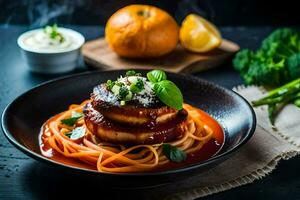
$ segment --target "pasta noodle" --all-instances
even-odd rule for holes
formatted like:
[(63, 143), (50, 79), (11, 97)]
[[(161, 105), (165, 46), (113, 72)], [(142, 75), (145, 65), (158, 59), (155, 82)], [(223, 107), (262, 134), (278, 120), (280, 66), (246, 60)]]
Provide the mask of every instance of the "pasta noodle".
[[(88, 99), (79, 105), (75, 104), (70, 105), (68, 110), (61, 113), (48, 120), (43, 126), (42, 132), (43, 136), (43, 142), (49, 146), (58, 153), (66, 157), (79, 160), (95, 167), (99, 172), (106, 172), (125, 173), (150, 171), (158, 167), (171, 162), (163, 153), (162, 144), (129, 146), (119, 145), (101, 141), (97, 138), (85, 127), (85, 123), (83, 118), (79, 119), (73, 127), (69, 127), (61, 123), (61, 120), (71, 116), (72, 111), (82, 112), (84, 107), (89, 101)], [(197, 151), (203, 147), (203, 145), (214, 137), (214, 132), (206, 122), (201, 120), (200, 115), (197, 109), (185, 103), (184, 107), (188, 112), (187, 124), (185, 128), (184, 135), (179, 139), (168, 143), (182, 150), (188, 154)], [(86, 132), (84, 137), (79, 140), (81, 141), (72, 140), (64, 134), (71, 131), (77, 127), (84, 127)]]

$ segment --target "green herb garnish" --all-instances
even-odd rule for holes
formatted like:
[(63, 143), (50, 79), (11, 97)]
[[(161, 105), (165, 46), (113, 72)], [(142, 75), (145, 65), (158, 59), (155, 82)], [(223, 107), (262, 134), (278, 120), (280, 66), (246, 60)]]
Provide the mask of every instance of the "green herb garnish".
[(147, 76), (148, 80), (153, 83), (156, 83), (167, 79), (167, 77), (165, 72), (161, 70), (153, 70), (149, 72), (148, 71)]
[(119, 98), (121, 99), (125, 99), (125, 98), (129, 93), (129, 91), (127, 87), (126, 86), (122, 86), (121, 88), (120, 86), (119, 93)]
[(164, 154), (170, 161), (178, 163), (181, 162), (185, 161), (187, 157), (186, 153), (180, 149), (175, 146), (173, 146), (169, 144), (163, 144), (163, 152)]
[(131, 83), (130, 87), (130, 91), (134, 93), (138, 93), (141, 92), (144, 88), (144, 83), (142, 79), (138, 78), (136, 82), (135, 83)]
[[(183, 98), (182, 94), (180, 90), (172, 81), (166, 80), (167, 76), (165, 72), (161, 70), (153, 70), (147, 73), (148, 79), (151, 83), (152, 88), (155, 94), (160, 100), (162, 102), (168, 106), (178, 110), (181, 110), (183, 106)], [(125, 85), (123, 82), (118, 81), (114, 81), (108, 80), (106, 84), (107, 88), (112, 91), (113, 94), (117, 96), (120, 101), (120, 105), (125, 105), (127, 101), (132, 100), (133, 96), (142, 91), (145, 87), (143, 79), (139, 77), (137, 77), (138, 73), (133, 70), (129, 70), (126, 74), (127, 77)]]
[(300, 98), (296, 98), (298, 99), (295, 99), (293, 103), (295, 104), (293, 105), (296, 105), (299, 109), (300, 107)]
[(69, 139), (72, 134), (72, 130), (71, 132), (65, 133), (65, 136), (69, 137)]
[(133, 70), (130, 70), (126, 72), (126, 76), (133, 76), (137, 73)]
[(115, 84), (115, 81), (107, 80), (106, 85), (109, 90), (111, 90)]
[(168, 80), (165, 80), (155, 83), (153, 88), (155, 93), (157, 96), (162, 102), (168, 106), (169, 106), (178, 110), (181, 110), (183, 106), (183, 96), (179, 88), (172, 82)]
[(137, 73), (136, 71), (132, 70), (128, 70), (125, 75), (128, 76), (141, 76), (141, 73)]
[(121, 87), (126, 85), (123, 83), (123, 82), (115, 81), (115, 85), (120, 86)]
[(78, 112), (72, 111), (72, 113), (71, 117), (66, 119), (62, 119), (61, 122), (62, 123), (69, 126), (73, 126), (77, 121), (79, 119), (84, 116), (83, 115), (83, 114)]
[(77, 127), (70, 132), (65, 134), (66, 136), (73, 140), (79, 139), (80, 138), (84, 136), (85, 134), (85, 128), (83, 127)]
[(44, 32), (52, 39), (59, 41), (61, 43), (65, 41), (65, 39), (62, 34), (58, 32), (58, 28), (57, 24), (53, 24), (52, 26), (47, 26), (44, 28)]

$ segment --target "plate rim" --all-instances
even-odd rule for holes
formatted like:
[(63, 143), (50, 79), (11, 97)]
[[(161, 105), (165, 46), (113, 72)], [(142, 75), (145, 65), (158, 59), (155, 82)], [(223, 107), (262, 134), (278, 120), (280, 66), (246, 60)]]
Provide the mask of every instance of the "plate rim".
[[(186, 166), (178, 168), (163, 171), (153, 172), (147, 172), (125, 173), (101, 172), (97, 171), (69, 165), (52, 160), (46, 157), (31, 150), (25, 146), (19, 143), (13, 136), (8, 129), (5, 119), (7, 117), (9, 108), (18, 100), (23, 97), (27, 95), (34, 90), (42, 87), (49, 84), (68, 79), (93, 74), (109, 73), (127, 71), (126, 69), (122, 69), (118, 70), (105, 70), (87, 71), (79, 73), (67, 75), (49, 80), (41, 83), (33, 87), (22, 93), (13, 99), (10, 103), (6, 105), (1, 115), (1, 128), (5, 136), (11, 144), (23, 153), (32, 158), (42, 162), (51, 164), (56, 166), (65, 167), (72, 170), (77, 170), (81, 172), (92, 173), (103, 175), (122, 176), (153, 176), (166, 175), (182, 173), (197, 169), (203, 167), (219, 160), (226, 160), (248, 142), (253, 135), (255, 131), (257, 122), (255, 113), (252, 107), (247, 100), (235, 91), (231, 90), (212, 82), (192, 75), (167, 72), (167, 74), (171, 74), (176, 77), (182, 77), (195, 80), (196, 81), (200, 81), (219, 89), (223, 90), (227, 93), (235, 95), (243, 101), (251, 112), (252, 118), (252, 124), (249, 125), (252, 126), (248, 129), (247, 134), (240, 142), (234, 146), (229, 150), (223, 153), (214, 156), (206, 160)], [(135, 71), (140, 71), (145, 72), (150, 70), (147, 69), (138, 69)]]

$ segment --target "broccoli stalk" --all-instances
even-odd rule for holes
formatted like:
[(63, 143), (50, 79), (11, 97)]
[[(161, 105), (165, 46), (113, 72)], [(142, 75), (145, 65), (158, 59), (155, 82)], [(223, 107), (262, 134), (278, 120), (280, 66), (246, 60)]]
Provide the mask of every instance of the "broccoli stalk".
[(272, 125), (274, 125), (275, 119), (275, 117), (274, 119), (275, 115), (276, 105), (274, 104), (270, 104), (268, 107), (268, 116), (270, 121)]
[(296, 98), (293, 103), (298, 107), (300, 108), (300, 98)]
[(252, 105), (255, 107), (264, 105), (268, 105), (268, 113), (270, 121), (273, 125), (274, 121), (274, 116), (277, 109), (278, 105), (284, 105), (290, 102), (293, 102), (296, 106), (300, 107), (300, 78), (297, 79), (278, 88), (271, 91), (264, 97), (258, 100), (254, 101), (252, 101)]
[[(300, 78), (297, 79), (280, 87), (269, 92), (268, 91), (268, 95), (261, 99), (252, 102), (254, 106), (264, 105), (265, 104), (276, 103), (276, 101), (280, 102), (280, 98), (281, 99), (285, 97), (286, 98), (289, 96), (287, 95), (293, 94), (299, 91), (300, 91)], [(276, 98), (279, 98), (279, 100), (276, 100)], [(269, 102), (271, 103), (266, 103)]]

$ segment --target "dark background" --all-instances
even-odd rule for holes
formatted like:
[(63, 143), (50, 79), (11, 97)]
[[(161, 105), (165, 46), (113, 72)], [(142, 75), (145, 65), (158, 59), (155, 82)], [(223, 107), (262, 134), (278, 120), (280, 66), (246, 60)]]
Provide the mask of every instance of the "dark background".
[[(145, 1), (117, 0), (0, 0), (0, 113), (6, 105), (23, 92), (38, 84), (53, 78), (52, 76), (44, 76), (30, 73), (27, 69), (16, 42), (18, 36), (26, 30), (54, 23), (63, 24), (73, 24), (67, 26), (82, 33), (88, 41), (103, 35), (103, 26), (110, 15), (118, 9), (126, 5), (134, 3), (145, 3), (155, 5), (166, 10), (174, 16), (179, 23), (190, 12), (198, 13), (215, 23), (220, 29), (224, 37), (237, 43), (243, 48), (255, 49), (259, 46), (262, 39), (278, 26), (293, 26), (299, 28), (300, 23), (299, 0), (270, 1), (262, 0), (160, 0)], [(103, 192), (109, 195), (110, 199), (141, 199), (137, 192), (111, 191), (101, 187), (101, 183), (96, 183), (76, 180), (76, 177), (71, 177), (53, 167), (34, 160), (17, 150), (5, 139), (3, 134), (0, 130), (0, 199), (56, 199), (63, 196), (70, 198), (85, 195), (85, 200), (94, 195), (100, 198)], [(286, 161), (281, 161), (276, 170), (261, 180), (257, 180), (252, 184), (239, 187), (201, 199), (206, 200), (233, 200), (246, 199), (277, 200), (287, 199), (300, 200), (300, 172), (299, 168), (300, 156)], [(232, 69), (232, 65), (229, 61), (218, 68), (210, 71), (198, 73), (193, 75), (216, 83), (228, 88), (230, 88), (243, 83), (237, 72)], [(83, 65), (71, 73), (76, 73), (88, 70)], [(82, 25), (97, 25), (95, 26), (80, 26)], [(147, 191), (142, 195), (148, 195)]]
[(260, 26), (264, 25), (279, 26), (294, 26), (299, 25), (300, 20), (299, 13), (299, 1), (295, 0), (274, 1), (266, 0), (151, 0), (134, 1), (132, 0), (0, 0), (0, 24), (10, 25), (11, 24), (17, 24), (30, 25), (31, 28), (42, 26), (50, 23), (88, 25), (104, 25), (109, 16), (118, 9), (129, 4), (138, 3), (155, 5), (166, 10), (174, 16), (179, 23), (188, 13), (192, 12), (200, 14), (213, 22), (217, 25), (226, 26)]

